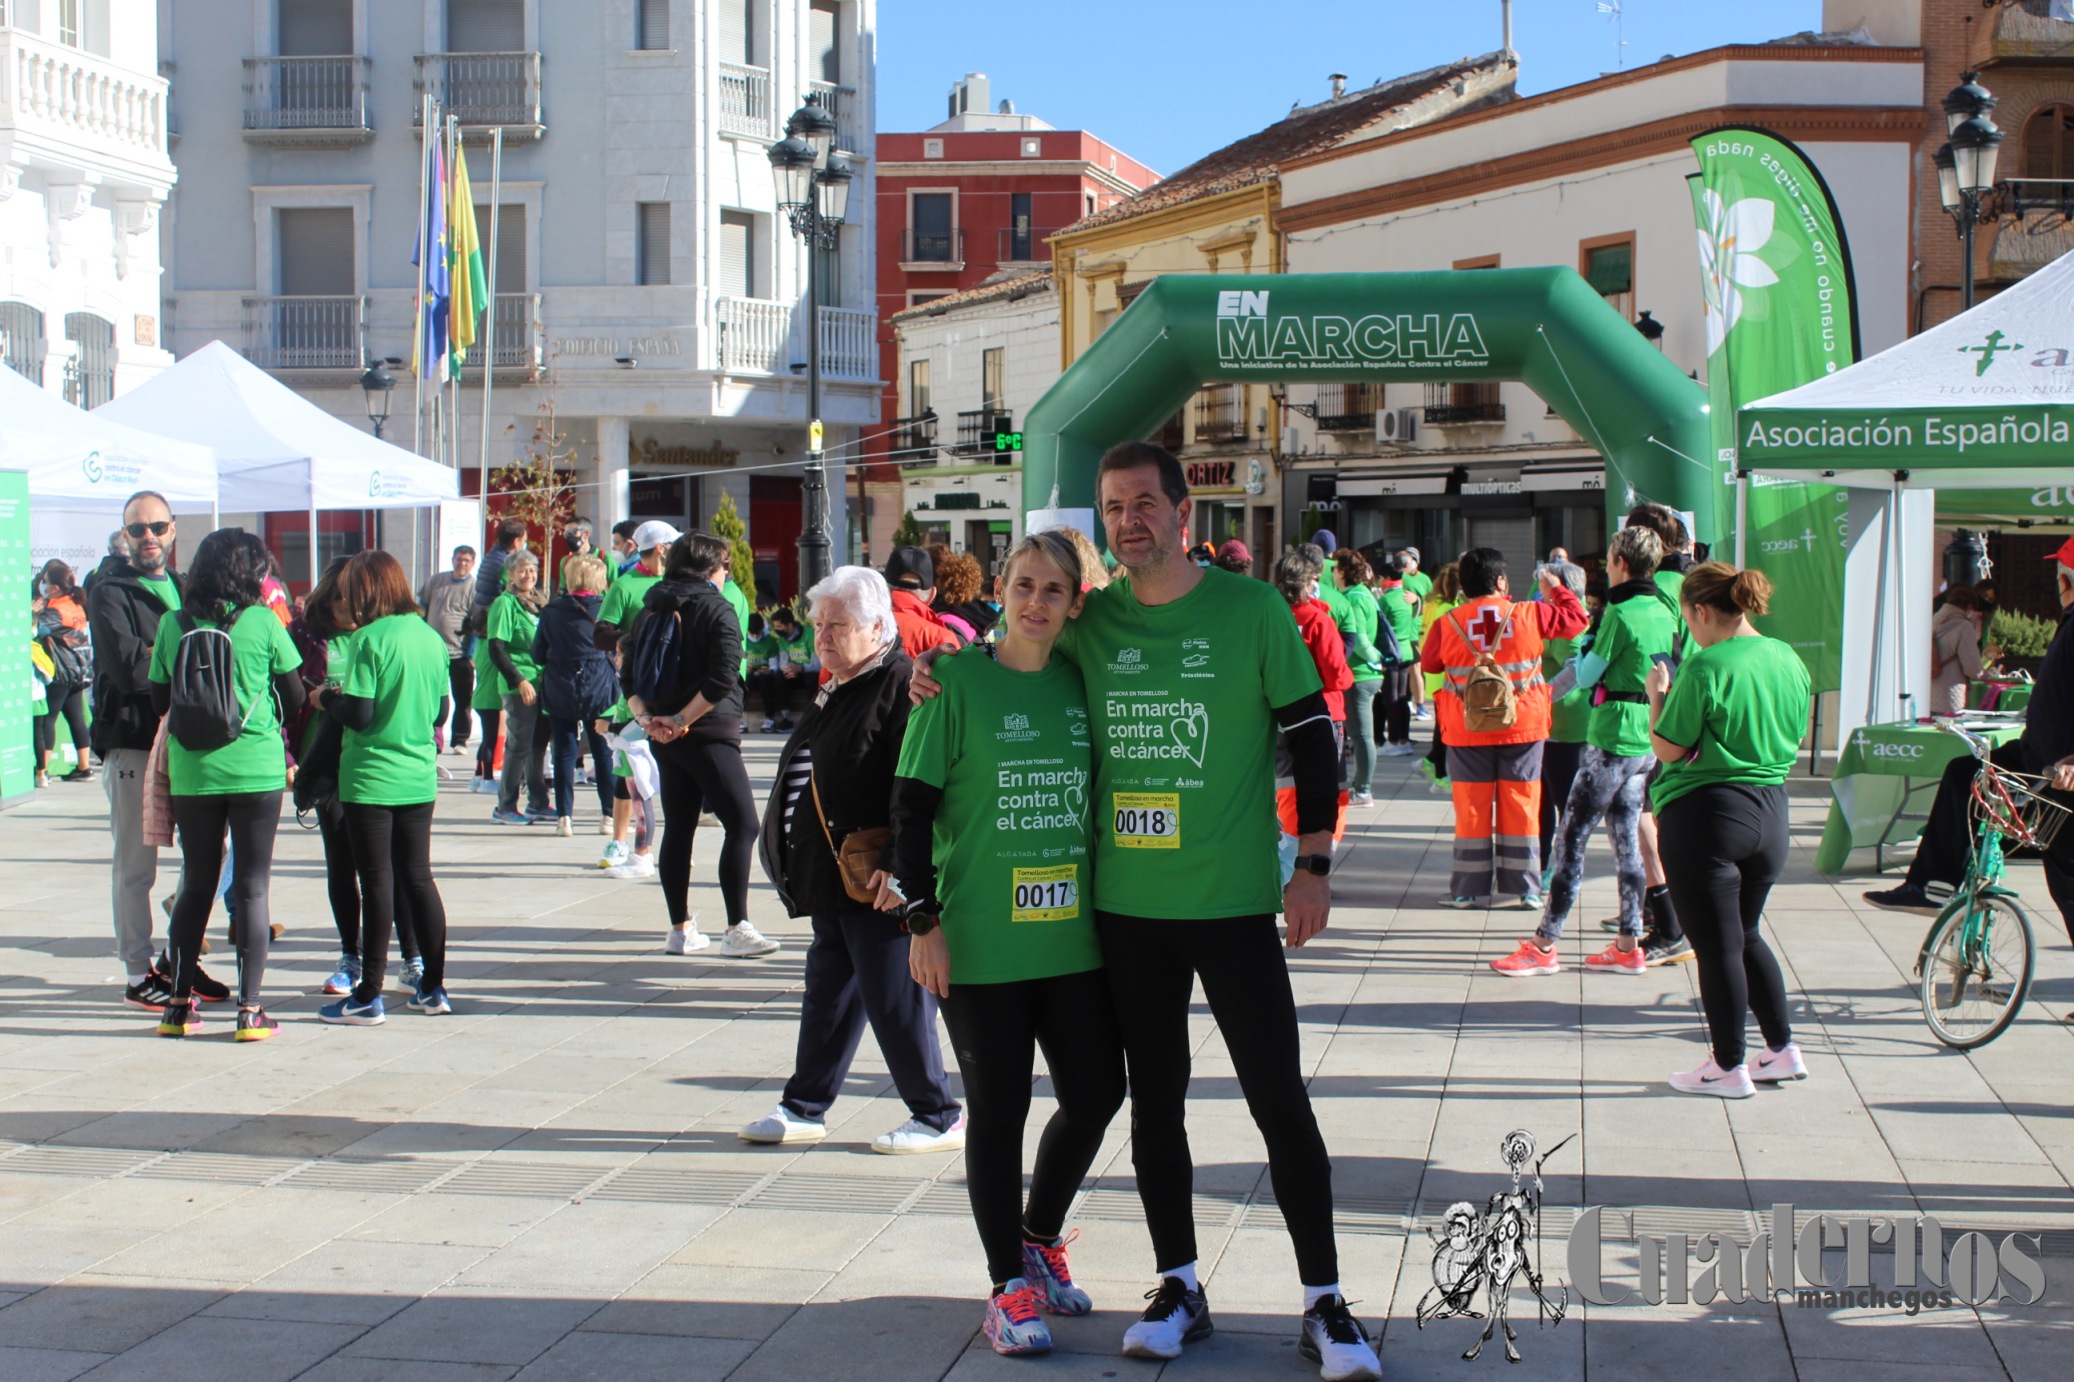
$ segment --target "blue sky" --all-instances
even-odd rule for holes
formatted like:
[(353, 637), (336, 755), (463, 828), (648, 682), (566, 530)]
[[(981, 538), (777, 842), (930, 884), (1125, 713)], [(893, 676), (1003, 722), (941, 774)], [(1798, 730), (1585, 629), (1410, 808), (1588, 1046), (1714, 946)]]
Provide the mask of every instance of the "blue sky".
[[(1037, 6), (989, 0), (882, 0), (879, 5), (878, 128), (914, 132), (941, 121), (950, 85), (968, 70), (988, 73), (996, 102), (1004, 97), (1058, 127), (1087, 129), (1165, 174), (1282, 116), (1294, 102), (1312, 103), (1329, 95), (1328, 73), (1345, 71), (1353, 87), (1500, 48), (1500, 0), (1052, 0)], [(1622, 0), (1625, 63), (1634, 66), (1731, 42), (1758, 42), (1820, 26), (1821, 0)], [(1620, 63), (1616, 25), (1592, 0), (1517, 0), (1514, 43), (1522, 58), (1520, 90), (1529, 95), (1592, 78)]]

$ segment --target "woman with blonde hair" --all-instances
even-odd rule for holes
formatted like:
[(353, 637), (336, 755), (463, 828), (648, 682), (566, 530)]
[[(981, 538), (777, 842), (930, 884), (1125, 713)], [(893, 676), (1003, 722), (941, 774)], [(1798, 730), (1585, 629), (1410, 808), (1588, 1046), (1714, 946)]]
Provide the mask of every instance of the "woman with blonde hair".
[(540, 690), (554, 754), (554, 801), (558, 835), (573, 836), (573, 802), (576, 764), (580, 739), (587, 735), (604, 830), (610, 832), (613, 790), (610, 752), (594, 723), (619, 697), (610, 656), (596, 647), (595, 632), (608, 570), (603, 560), (587, 553), (566, 557), (561, 568), (562, 591), (541, 612), (529, 650), (540, 669)]

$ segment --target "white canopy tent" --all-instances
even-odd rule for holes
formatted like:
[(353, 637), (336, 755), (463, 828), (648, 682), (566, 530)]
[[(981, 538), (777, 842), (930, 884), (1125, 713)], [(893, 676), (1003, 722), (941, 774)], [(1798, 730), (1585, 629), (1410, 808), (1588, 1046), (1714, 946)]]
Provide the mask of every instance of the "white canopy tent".
[(215, 507), (218, 491), (216, 456), (209, 446), (166, 436), (75, 407), (12, 370), (0, 368), (0, 468), (27, 472), (31, 500), (38, 510), (118, 514), (125, 497), (141, 488), (161, 492), (173, 508)]
[(308, 511), (313, 580), (318, 549), (318, 511), (433, 507), (458, 496), (458, 476), (453, 470), (371, 436), (311, 404), (218, 339), (191, 354), (155, 378), (94, 411), (95, 415), (212, 446), (218, 458), (220, 506), (233, 511)]

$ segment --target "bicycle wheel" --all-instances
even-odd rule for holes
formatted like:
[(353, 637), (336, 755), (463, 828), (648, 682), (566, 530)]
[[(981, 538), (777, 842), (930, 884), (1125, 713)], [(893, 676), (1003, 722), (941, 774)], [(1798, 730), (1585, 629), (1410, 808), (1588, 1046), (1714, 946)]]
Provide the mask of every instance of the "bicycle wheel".
[(1955, 907), (1936, 924), (1927, 943), (1918, 987), (1926, 1021), (1940, 1042), (1956, 1049), (1974, 1049), (1993, 1041), (2014, 1020), (2023, 1005), (2033, 976), (2036, 947), (2026, 912), (2007, 898), (1980, 896), (1969, 906)]

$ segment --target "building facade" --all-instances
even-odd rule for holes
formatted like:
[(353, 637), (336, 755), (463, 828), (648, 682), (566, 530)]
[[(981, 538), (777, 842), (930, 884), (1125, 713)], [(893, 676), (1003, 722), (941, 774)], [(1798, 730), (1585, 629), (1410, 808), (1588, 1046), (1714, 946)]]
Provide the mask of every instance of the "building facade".
[(83, 407), (94, 407), (172, 363), (161, 343), (159, 215), (176, 178), (169, 152), (167, 84), (157, 73), (156, 6), (146, 0), (6, 0), (0, 3), (0, 363)]
[[(977, 395), (947, 412), (942, 381), (931, 379), (926, 354), (919, 374), (900, 364), (893, 320), (901, 312), (1004, 276), (1020, 276), (1050, 261), (1049, 236), (1090, 214), (1099, 213), (1158, 180), (1156, 173), (1089, 132), (1057, 129), (1003, 100), (995, 107), (986, 75), (972, 72), (952, 87), (945, 121), (920, 133), (883, 133), (878, 136), (878, 291), (883, 433), (865, 444), (866, 457), (895, 464), (935, 459), (919, 451), (958, 453), (1016, 415), (988, 410)], [(869, 487), (875, 551), (900, 520), (906, 488), (895, 469), (879, 467)], [(1037, 395), (1026, 392), (1019, 405), (1026, 409)]]
[[(896, 335), (899, 378), (923, 381), (929, 416), (896, 429), (894, 439), (902, 465), (898, 507), (913, 516), (929, 539), (975, 555), (990, 576), (1023, 530), (1020, 452), (1000, 449), (996, 442), (1059, 377), (1059, 303), (1048, 264), (935, 299), (894, 315), (889, 323)], [(983, 418), (1000, 431), (962, 425), (954, 439), (929, 420)]]
[[(482, 471), (548, 453), (575, 489), (577, 509), (604, 525), (628, 515), (700, 525), (728, 495), (748, 523), (764, 596), (795, 593), (801, 467), (807, 440), (806, 321), (809, 269), (818, 277), (824, 419), (837, 554), (847, 551), (841, 466), (878, 413), (879, 365), (874, 340), (873, 144), (875, 0), (605, 0), (589, 6), (531, 0), (182, 0), (159, 45), (172, 79), (185, 183), (166, 220), (169, 342), (178, 354), (220, 337), (336, 415), (368, 426), (369, 406), (356, 382), (370, 359), (410, 360), (415, 308), (412, 254), (419, 193), (421, 98), (429, 93), (461, 128), (486, 259), (494, 249), (494, 345), (478, 342), (451, 411), (464, 494), (481, 493)], [(839, 244), (810, 260), (779, 205), (768, 149), (810, 92), (832, 111), (857, 171)], [(371, 517), (333, 514), (324, 556), (378, 538)], [(384, 437), (412, 445), (414, 389), (404, 363)], [(501, 189), (492, 244), (490, 131), (504, 130)], [(256, 517), (271, 541), (293, 545), (293, 518)], [(484, 426), (483, 363), (495, 377)]]

